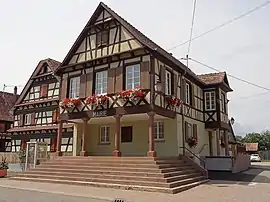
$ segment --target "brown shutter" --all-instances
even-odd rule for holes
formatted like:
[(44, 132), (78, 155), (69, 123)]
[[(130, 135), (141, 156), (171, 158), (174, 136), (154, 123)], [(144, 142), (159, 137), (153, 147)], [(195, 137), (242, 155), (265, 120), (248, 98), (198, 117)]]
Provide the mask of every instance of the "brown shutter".
[(56, 109), (54, 112), (53, 110), (53, 123), (56, 123), (57, 122), (58, 114)]
[(80, 88), (79, 97), (81, 98), (85, 98), (86, 96), (86, 81), (87, 77), (86, 74), (82, 74), (80, 77)]
[(64, 75), (62, 79), (61, 85), (60, 96), (60, 100), (62, 100), (66, 98), (67, 98), (68, 83), (68, 79), (67, 76)]
[(115, 88), (116, 92), (121, 92), (123, 89), (123, 67), (117, 67), (116, 70), (116, 83)]
[(164, 65), (161, 65), (160, 68), (160, 79), (162, 87), (162, 92), (165, 93), (165, 84), (166, 86), (165, 82), (166, 83), (165, 79), (166, 81), (165, 70), (166, 70)]
[(150, 63), (149, 61), (145, 61), (141, 63), (140, 72), (140, 88), (145, 89), (150, 89), (150, 79), (149, 75), (150, 77), (149, 71), (150, 73)]
[(194, 108), (195, 106), (195, 93), (194, 86), (195, 85), (191, 84), (191, 104)]
[(35, 125), (35, 112), (31, 114), (31, 125)]
[(172, 80), (173, 78), (172, 83), (173, 83), (172, 87), (173, 95), (178, 98), (179, 98), (178, 91), (177, 93), (178, 89), (178, 74), (172, 74)]
[(43, 97), (43, 98), (48, 96), (48, 84), (42, 84), (41, 87), (41, 97)]
[(197, 128), (197, 124), (193, 124), (193, 136), (197, 141), (198, 139)]
[(87, 73), (86, 76), (86, 97), (94, 95), (93, 94), (93, 72), (89, 72), (91, 73)]
[(188, 134), (188, 123), (189, 122), (185, 121), (185, 141), (187, 141), (189, 137)]
[(23, 126), (24, 122), (24, 116), (25, 115), (21, 114), (19, 116), (19, 126)]
[(182, 91), (181, 98), (184, 103), (186, 103), (186, 83), (185, 78), (181, 78), (182, 81), (181, 90)]
[(108, 76), (107, 89), (107, 93), (110, 94), (114, 94), (115, 92), (115, 77), (116, 69), (114, 68), (110, 68), (108, 71)]

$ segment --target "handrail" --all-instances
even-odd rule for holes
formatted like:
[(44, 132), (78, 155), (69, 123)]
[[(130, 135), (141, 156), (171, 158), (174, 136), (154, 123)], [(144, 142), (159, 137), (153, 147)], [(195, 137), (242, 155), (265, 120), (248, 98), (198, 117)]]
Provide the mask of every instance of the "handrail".
[(206, 145), (207, 147), (208, 145), (209, 144), (204, 144), (199, 152), (199, 154), (202, 152)]
[[(185, 147), (180, 147), (180, 149), (186, 150), (190, 153), (200, 161), (200, 165), (199, 166), (203, 168), (205, 171), (206, 169), (205, 161), (204, 161), (194, 153), (192, 151)], [(201, 162), (203, 165), (204, 166), (201, 166)]]

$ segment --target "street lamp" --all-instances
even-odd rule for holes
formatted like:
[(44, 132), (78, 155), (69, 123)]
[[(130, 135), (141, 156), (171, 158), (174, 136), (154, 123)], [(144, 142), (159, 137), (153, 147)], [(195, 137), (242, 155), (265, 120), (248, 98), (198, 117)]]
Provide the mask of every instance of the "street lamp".
[(155, 91), (160, 92), (162, 91), (162, 84), (160, 80), (157, 80), (156, 84), (155, 85)]
[(232, 125), (234, 124), (235, 120), (232, 116), (230, 120), (230, 121)]

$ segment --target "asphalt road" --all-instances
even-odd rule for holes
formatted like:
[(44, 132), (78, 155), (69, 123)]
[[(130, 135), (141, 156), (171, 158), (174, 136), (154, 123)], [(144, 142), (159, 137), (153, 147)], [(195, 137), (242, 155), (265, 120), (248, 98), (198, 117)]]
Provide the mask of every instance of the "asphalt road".
[(95, 199), (80, 197), (70, 196), (58, 194), (53, 194), (40, 192), (34, 191), (26, 191), (17, 189), (3, 188), (0, 187), (0, 202), (49, 202), (98, 202), (110, 202), (106, 200)]

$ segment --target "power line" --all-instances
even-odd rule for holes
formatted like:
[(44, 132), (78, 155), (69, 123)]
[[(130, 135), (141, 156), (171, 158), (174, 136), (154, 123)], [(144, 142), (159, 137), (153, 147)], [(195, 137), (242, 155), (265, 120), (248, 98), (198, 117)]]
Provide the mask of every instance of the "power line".
[(172, 48), (166, 50), (168, 51), (172, 50), (180, 46), (184, 45), (189, 42), (199, 38), (209, 33), (214, 31), (227, 25), (233, 23), (233, 22), (246, 16), (251, 13), (256, 11), (266, 6), (270, 3), (270, 1), (267, 1), (262, 4), (236, 17), (217, 26), (197, 36), (186, 41), (182, 43), (172, 47)]
[(187, 55), (189, 55), (191, 45), (191, 41), (193, 32), (194, 22), (195, 18), (196, 4), (197, 0), (194, 0), (193, 10), (192, 19), (191, 27), (190, 36), (188, 47)]
[[(243, 82), (254, 86), (265, 90), (270, 91), (270, 89), (254, 83), (248, 81), (232, 75), (230, 74), (226, 74), (229, 76), (233, 78)], [(190, 60), (202, 65), (210, 69), (214, 70), (218, 72), (222, 72), (220, 70), (205, 64), (194, 59), (190, 58), (189, 58)]]

